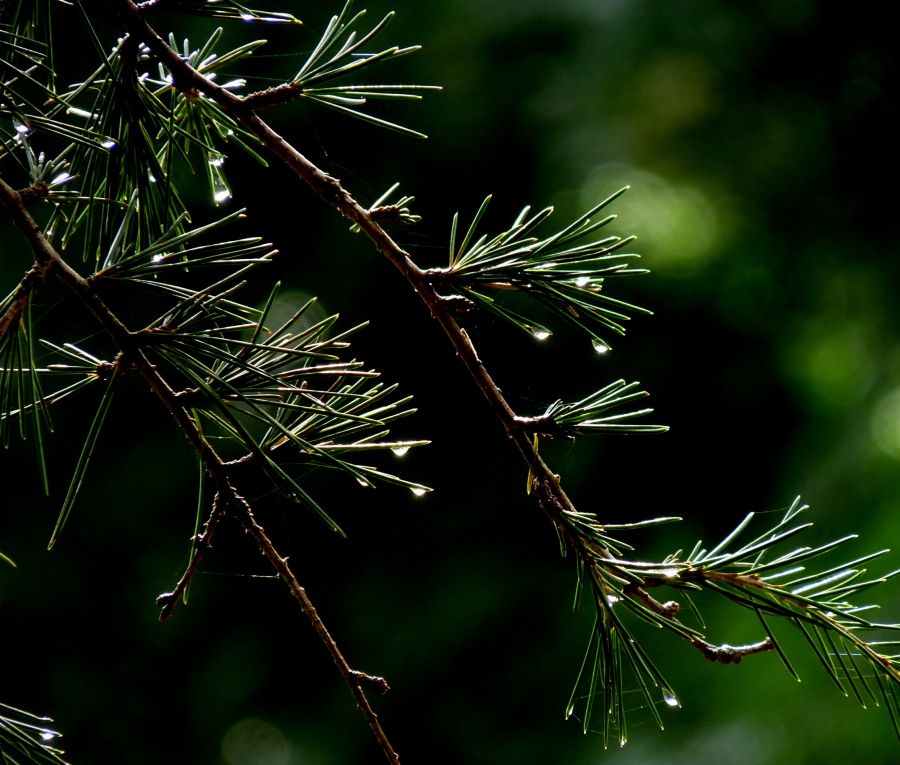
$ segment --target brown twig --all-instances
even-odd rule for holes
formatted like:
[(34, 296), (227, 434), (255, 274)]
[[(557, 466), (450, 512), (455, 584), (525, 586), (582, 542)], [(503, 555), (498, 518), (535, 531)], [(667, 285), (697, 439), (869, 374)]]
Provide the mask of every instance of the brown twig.
[(768, 637), (759, 642), (742, 646), (733, 646), (726, 644), (717, 646), (694, 636), (689, 642), (697, 649), (710, 661), (722, 664), (738, 664), (747, 656), (770, 651), (775, 649), (774, 643)]
[(178, 602), (183, 596), (197, 572), (203, 560), (210, 550), (215, 532), (222, 515), (218, 492), (213, 500), (211, 512), (203, 526), (203, 530), (194, 540), (194, 552), (185, 570), (172, 591), (163, 593), (158, 596), (156, 602), (160, 609), (159, 621), (166, 621), (171, 617)]
[(245, 526), (246, 531), (255, 539), (262, 553), (299, 603), (302, 610), (330, 655), (351, 692), (388, 761), (394, 765), (400, 765), (399, 756), (387, 736), (378, 717), (367, 698), (363, 686), (375, 683), (382, 694), (389, 688), (384, 678), (376, 678), (351, 668), (337, 644), (327, 629), (316, 608), (288, 565), (287, 558), (280, 556), (261, 525), (257, 521), (248, 503), (241, 497), (242, 511), (238, 514)]
[(652, 597), (643, 587), (633, 584), (629, 584), (624, 587), (625, 594), (632, 596), (639, 600), (651, 610), (655, 613), (668, 619), (675, 619), (680, 610), (680, 604), (673, 600), (661, 602)]

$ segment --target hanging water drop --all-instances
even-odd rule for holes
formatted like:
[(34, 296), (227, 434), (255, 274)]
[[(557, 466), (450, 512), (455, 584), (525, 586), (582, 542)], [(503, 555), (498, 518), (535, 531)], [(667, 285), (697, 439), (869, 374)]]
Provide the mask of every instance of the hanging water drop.
[(608, 353), (610, 349), (610, 346), (602, 340), (596, 338), (591, 342), (595, 352), (602, 355)]
[(534, 338), (539, 341), (544, 341), (550, 337), (552, 333), (548, 330), (544, 328), (534, 328), (532, 331)]
[(670, 707), (679, 707), (680, 704), (676, 696), (670, 692), (666, 691), (664, 695), (664, 702)]
[(590, 284), (591, 278), (588, 276), (580, 276), (575, 279), (575, 285), (582, 288)]
[(225, 203), (230, 199), (232, 195), (231, 191), (225, 183), (223, 178), (216, 172), (213, 193), (214, 202), (218, 205)]
[(627, 737), (625, 735), (621, 735), (619, 741), (620, 748), (622, 748), (626, 745), (627, 741)]
[(409, 446), (401, 446), (392, 448), (392, 452), (396, 457), (401, 458), (405, 456), (409, 452), (410, 448)]
[(47, 742), (61, 736), (58, 732), (46, 729), (40, 731), (40, 737), (42, 741)]
[(220, 205), (229, 200), (232, 196), (231, 191), (225, 180), (224, 176), (220, 168), (224, 160), (221, 154), (211, 154), (209, 160), (213, 190), (213, 198), (216, 205)]
[(100, 144), (102, 148), (103, 148), (111, 152), (117, 145), (116, 141), (112, 140), (113, 139), (108, 139)]
[(244, 21), (248, 21), (248, 22), (253, 20), (253, 15), (245, 12), (240, 14), (240, 18)]
[(365, 479), (360, 477), (357, 478), (357, 483), (364, 488), (371, 488), (371, 483)]
[(427, 489), (420, 487), (412, 487), (411, 490), (415, 497), (422, 497), (427, 493)]
[(62, 172), (58, 174), (51, 180), (50, 185), (54, 186), (62, 184), (72, 179), (74, 177), (67, 172)]
[(620, 599), (617, 595), (613, 594), (609, 594), (606, 596), (607, 602), (611, 605), (617, 603)]
[(165, 256), (161, 253), (157, 253), (152, 256), (151, 260), (154, 264), (159, 263), (163, 260)]
[(30, 133), (30, 127), (21, 120), (13, 116), (12, 122), (14, 129), (19, 136), (23, 136)]

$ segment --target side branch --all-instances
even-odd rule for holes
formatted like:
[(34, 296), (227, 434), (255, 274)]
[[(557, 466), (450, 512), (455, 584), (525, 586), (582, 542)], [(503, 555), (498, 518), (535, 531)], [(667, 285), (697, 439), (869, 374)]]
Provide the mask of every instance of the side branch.
[(194, 553), (185, 570), (172, 591), (163, 593), (157, 597), (156, 602), (160, 609), (159, 621), (166, 621), (171, 617), (178, 602), (182, 598), (206, 555), (212, 547), (212, 540), (222, 515), (219, 502), (219, 493), (213, 500), (212, 510), (203, 527), (203, 531), (194, 540), (195, 548)]
[(351, 668), (320, 616), (305, 590), (299, 582), (288, 564), (288, 559), (279, 554), (261, 525), (257, 522), (250, 506), (244, 499), (240, 498), (242, 506), (239, 515), (248, 534), (254, 538), (263, 554), (299, 603), (302, 610), (328, 651), (351, 692), (388, 760), (393, 765), (399, 765), (400, 761), (363, 689), (364, 685), (374, 686), (383, 694), (390, 688), (384, 678), (367, 674)]
[(775, 649), (774, 643), (768, 637), (759, 642), (742, 646), (733, 646), (726, 644), (717, 646), (695, 637), (690, 642), (710, 661), (723, 664), (739, 664), (745, 656), (771, 651)]

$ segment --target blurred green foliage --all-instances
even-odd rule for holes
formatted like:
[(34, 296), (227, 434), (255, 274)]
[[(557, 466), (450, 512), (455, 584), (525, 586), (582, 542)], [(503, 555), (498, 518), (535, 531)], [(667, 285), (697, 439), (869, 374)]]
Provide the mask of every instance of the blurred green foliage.
[[(444, 85), (421, 105), (390, 106), (403, 122), (432, 136), (424, 143), (296, 104), (271, 115), (277, 128), (366, 202), (398, 180), (424, 218), (402, 241), (424, 265), (443, 265), (452, 211), (469, 218), (487, 193), (495, 194), (489, 220), (505, 222), (525, 203), (557, 205), (563, 218), (576, 215), (626, 183), (633, 187), (617, 204), (619, 234), (634, 233), (651, 274), (631, 284), (629, 297), (657, 314), (637, 320), (612, 354), (600, 357), (562, 329), (540, 347), (487, 317), (473, 328), (482, 356), (523, 414), (537, 414), (553, 399), (581, 395), (618, 376), (642, 380), (669, 434), (554, 445), (552, 459), (579, 507), (614, 521), (683, 514), (685, 528), (646, 532), (647, 557), (721, 535), (749, 510), (776, 510), (800, 493), (811, 505), (822, 540), (856, 530), (861, 554), (900, 539), (900, 267), (896, 213), (898, 109), (896, 43), (884, 10), (808, 0), (660, 3), (645, 0), (378, 1), (368, 10), (399, 12), (386, 34), (391, 44), (423, 43), (424, 51), (396, 63), (397, 80)], [(666, 711), (664, 734), (634, 710), (628, 747), (608, 752), (561, 717), (590, 623), (569, 613), (572, 573), (547, 525), (524, 495), (525, 476), (443, 338), (386, 263), (290, 177), (233, 157), (235, 201), (284, 253), (276, 268), (292, 289), (319, 296), (325, 310), (373, 323), (354, 346), (358, 354), (415, 395), (421, 413), (406, 434), (436, 442), (411, 460), (410, 472), (437, 489), (421, 501), (400, 490), (334, 490), (328, 506), (351, 537), (342, 542), (291, 508), (261, 497), (267, 521), (355, 666), (387, 676), (394, 689), (378, 706), (405, 763), (716, 763), (896, 763), (897, 747), (887, 720), (840, 697), (801, 645), (784, 635), (804, 682), (796, 688), (774, 655), (752, 656), (737, 667), (712, 666), (687, 646), (647, 637), (685, 707)], [(191, 604), (166, 625), (157, 624), (154, 598), (177, 578), (194, 521), (193, 470), (186, 445), (153, 401), (136, 388), (103, 438), (79, 511), (52, 555), (43, 550), (94, 401), (58, 412), (51, 500), (38, 499), (37, 472), (26, 447), (3, 454), (0, 544), (19, 566), (0, 570), (0, 604), (4, 632), (3, 701), (56, 716), (72, 761), (230, 765), (325, 765), (379, 761), (380, 756), (324, 652), (293, 605), (240, 533), (223, 533), (193, 589)], [(307, 22), (303, 29), (264, 28), (271, 45), (254, 56), (253, 88), (287, 74), (340, 3), (283, 3)], [(0, 221), (2, 284), (14, 284), (29, 263), (6, 219)], [(711, 606), (721, 641), (735, 644), (762, 636)], [(894, 619), (900, 606), (895, 583), (880, 596)], [(77, 66), (77, 39), (67, 61)]]

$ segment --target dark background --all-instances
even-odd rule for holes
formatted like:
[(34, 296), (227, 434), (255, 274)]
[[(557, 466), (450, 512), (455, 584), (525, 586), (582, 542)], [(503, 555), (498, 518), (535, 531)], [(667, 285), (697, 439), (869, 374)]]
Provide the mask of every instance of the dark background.
[[(637, 537), (640, 555), (657, 556), (723, 535), (749, 511), (779, 511), (799, 493), (811, 504), (817, 542), (858, 531), (851, 558), (900, 539), (900, 269), (897, 257), (897, 69), (892, 27), (871, 8), (803, 1), (654, 3), (647, 0), (444, 0), (426, 3), (370, 3), (371, 21), (393, 7), (399, 14), (379, 42), (426, 46), (379, 77), (445, 86), (421, 104), (391, 106), (378, 112), (430, 134), (428, 142), (390, 134), (299, 103), (266, 116), (305, 153), (367, 203), (397, 180), (426, 220), (398, 236), (422, 265), (443, 265), (452, 212), (470, 217), (488, 192), (495, 196), (486, 224), (498, 231), (526, 204), (555, 204), (562, 223), (627, 183), (633, 188), (615, 204), (617, 234), (635, 234), (650, 275), (620, 283), (621, 295), (652, 308), (604, 358), (562, 326), (542, 345), (485, 316), (470, 323), (482, 357), (520, 414), (536, 414), (555, 398), (580, 397), (618, 377), (640, 380), (652, 394), (657, 420), (673, 426), (668, 434), (552, 445), (546, 452), (579, 507), (612, 522), (680, 514), (686, 522)], [(235, 202), (283, 253), (273, 270), (293, 295), (317, 294), (324, 312), (340, 312), (345, 326), (370, 319), (354, 351), (416, 398), (419, 414), (398, 425), (399, 434), (435, 442), (405, 459), (404, 474), (436, 488), (422, 500), (390, 487), (373, 492), (319, 480), (310, 485), (351, 536), (343, 542), (293, 507), (259, 496), (260, 513), (355, 667), (387, 676), (394, 690), (376, 705), (405, 763), (609, 763), (629, 765), (897, 762), (897, 745), (884, 710), (861, 710), (838, 693), (804, 646), (783, 628), (784, 644), (804, 679), (798, 687), (771, 654), (721, 668), (666, 636), (639, 632), (681, 696), (682, 710), (663, 710), (667, 730), (659, 733), (636, 693), (627, 747), (609, 751), (562, 716), (589, 631), (589, 614), (571, 615), (572, 573), (548, 524), (525, 495), (525, 472), (440, 332), (396, 273), (347, 224), (278, 167), (266, 171), (237, 154), (228, 157)], [(29, 445), (15, 445), (0, 461), (3, 490), (0, 546), (19, 566), (0, 570), (2, 701), (56, 716), (73, 763), (308, 765), (379, 762), (381, 756), (353, 702), (296, 606), (240, 532), (224, 530), (194, 587), (191, 605), (160, 626), (153, 599), (178, 579), (193, 526), (195, 468), (187, 446), (156, 403), (134, 384), (120, 397), (76, 511), (53, 553), (43, 551), (96, 400), (92, 391), (60, 410), (51, 447), (53, 495), (41, 497)], [(272, 43), (256, 58), (254, 88), (290, 74), (337, 4), (292, 4), (305, 28), (226, 26), (228, 40), (265, 35)], [(749, 619), (709, 602), (710, 640), (735, 644), (761, 638)], [(0, 223), (3, 286), (12, 285), (29, 263), (9, 223)], [(204, 21), (159, 20), (160, 29), (200, 40), (211, 28)], [(874, 592), (888, 620), (900, 618), (897, 585)], [(110, 46), (122, 27), (98, 15), (99, 28)], [(41, 297), (48, 310), (67, 296), (47, 291)], [(71, 38), (68, 55), (78, 64), (79, 40)]]

